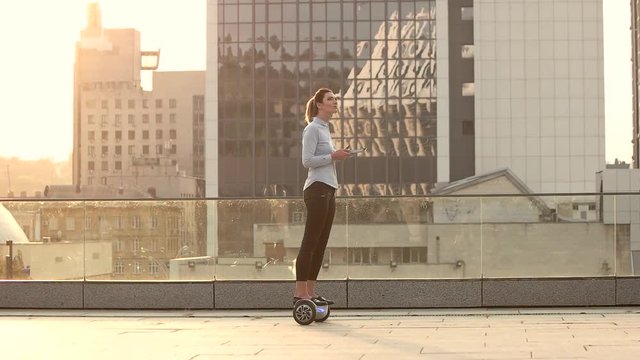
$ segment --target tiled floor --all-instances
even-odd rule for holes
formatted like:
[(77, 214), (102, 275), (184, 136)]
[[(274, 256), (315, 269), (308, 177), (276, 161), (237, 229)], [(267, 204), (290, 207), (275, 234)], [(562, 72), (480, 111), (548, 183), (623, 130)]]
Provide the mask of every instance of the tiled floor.
[(318, 359), (640, 359), (640, 308), (619, 308), (488, 309), (406, 310), (333, 310), (327, 322), (301, 326), (296, 324), (287, 311), (106, 311), (0, 310), (0, 359), (183, 359)]

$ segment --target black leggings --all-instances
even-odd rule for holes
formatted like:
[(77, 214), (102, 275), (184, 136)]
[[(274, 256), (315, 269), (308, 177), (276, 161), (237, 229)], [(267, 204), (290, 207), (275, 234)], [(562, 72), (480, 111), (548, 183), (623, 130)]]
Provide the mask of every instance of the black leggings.
[(304, 200), (307, 212), (304, 235), (296, 262), (296, 281), (316, 280), (319, 272), (330, 233), (335, 213), (335, 188), (321, 182), (314, 182), (308, 188), (304, 190)]

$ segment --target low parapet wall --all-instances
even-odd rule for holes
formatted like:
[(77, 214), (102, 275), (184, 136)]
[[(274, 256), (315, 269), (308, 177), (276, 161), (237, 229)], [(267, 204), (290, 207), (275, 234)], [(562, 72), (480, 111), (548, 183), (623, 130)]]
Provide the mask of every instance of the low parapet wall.
[[(335, 300), (334, 308), (465, 308), (484, 307), (607, 306), (640, 305), (640, 277), (600, 277), (596, 278), (530, 278), (447, 280), (339, 280), (318, 282), (319, 290), (324, 296)], [(294, 285), (293, 281), (214, 281), (192, 282), (126, 282), (80, 281), (1, 281), (0, 286), (0, 308), (46, 309), (290, 309)]]

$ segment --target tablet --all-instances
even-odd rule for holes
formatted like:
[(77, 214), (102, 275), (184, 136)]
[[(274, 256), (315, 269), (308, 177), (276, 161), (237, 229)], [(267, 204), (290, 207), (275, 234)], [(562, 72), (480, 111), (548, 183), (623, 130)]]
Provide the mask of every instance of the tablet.
[(355, 155), (363, 152), (366, 151), (366, 146), (365, 148), (359, 149), (351, 149), (347, 150), (351, 155)]

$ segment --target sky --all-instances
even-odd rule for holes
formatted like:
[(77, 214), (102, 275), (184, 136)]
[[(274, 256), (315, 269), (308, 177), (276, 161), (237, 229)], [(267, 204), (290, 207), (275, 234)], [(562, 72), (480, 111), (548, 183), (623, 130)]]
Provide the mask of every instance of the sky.
[[(86, 23), (86, 6), (89, 0), (3, 0), (0, 4), (0, 126), (0, 156), (31, 160), (45, 158), (55, 161), (69, 160), (72, 151), (73, 85), (73, 71), (75, 44)], [(159, 71), (206, 70), (206, 0), (98, 0), (102, 11), (102, 22), (104, 28), (136, 28), (141, 34), (142, 50), (161, 50)], [(632, 122), (630, 10), (629, 0), (603, 0), (605, 69), (605, 106), (606, 162), (611, 163), (616, 159), (630, 163), (632, 154), (631, 136)], [(150, 73), (143, 76), (143, 87), (149, 87)]]

